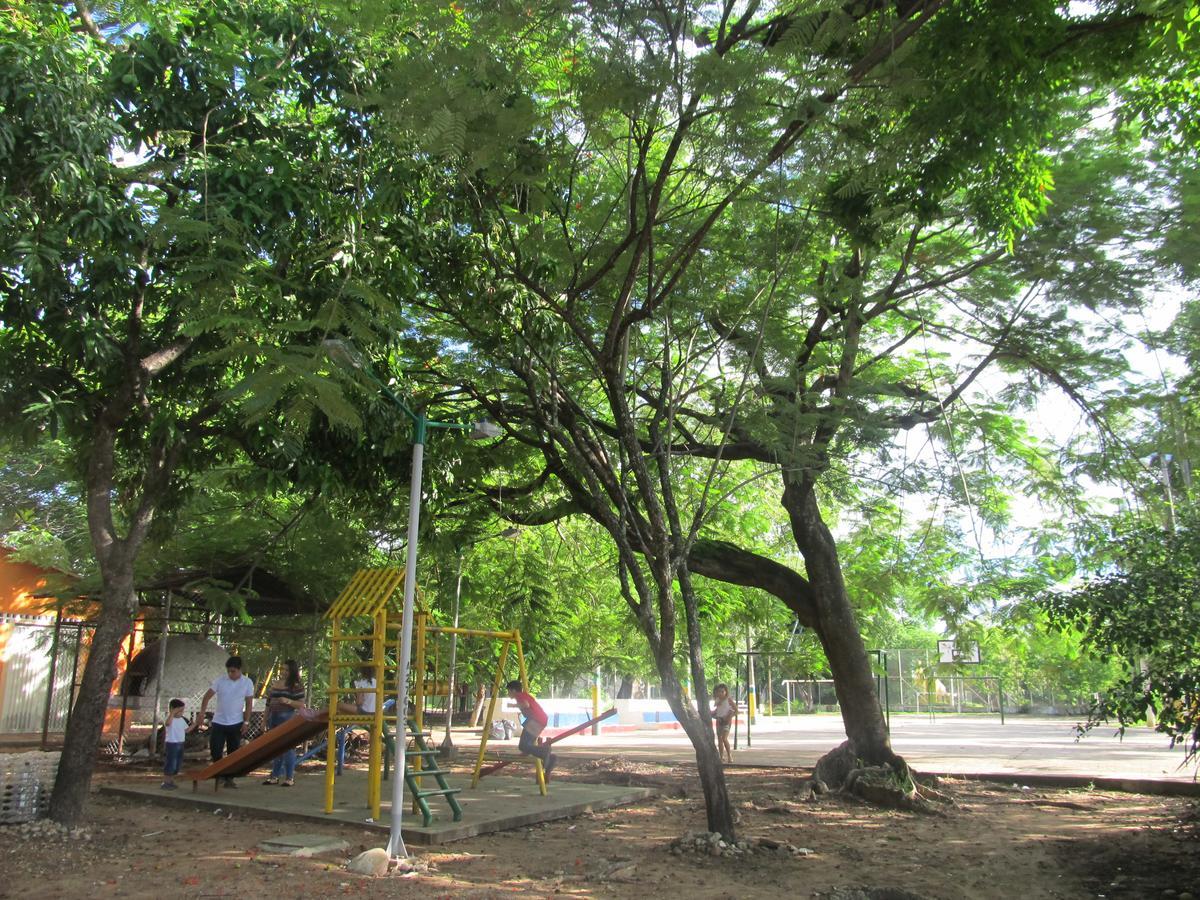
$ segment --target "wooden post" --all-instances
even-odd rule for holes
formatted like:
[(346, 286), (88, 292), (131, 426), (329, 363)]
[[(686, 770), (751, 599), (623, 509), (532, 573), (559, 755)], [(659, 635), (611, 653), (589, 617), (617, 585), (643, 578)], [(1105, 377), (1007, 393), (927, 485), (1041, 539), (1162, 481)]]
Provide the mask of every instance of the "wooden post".
[(769, 654), (765, 657), (766, 669), (766, 682), (764, 694), (763, 715), (768, 716), (773, 715), (773, 699), (772, 658)]
[(750, 626), (746, 626), (747, 680), (748, 690), (747, 743), (749, 747), (750, 736), (749, 727), (756, 723), (757, 710), (756, 705), (756, 685), (754, 659), (752, 648)]
[(56, 613), (50, 658), (50, 666), (44, 710), (40, 749), (44, 752), (47, 748), (49, 722), (55, 686), (57, 657), (59, 646), (61, 627), (62, 611), (60, 606)]
[[(456, 630), (451, 636), (450, 658), (447, 685), (447, 703), (445, 733), (445, 737), (440, 749), (443, 755), (448, 757), (453, 756), (454, 750), (452, 736), (452, 726), (456, 696), (456, 664), (458, 635)], [(461, 551), (458, 556), (458, 561), (453, 613), (453, 628), (458, 630), (459, 624), (460, 602), (464, 560)]]
[(493, 688), (490, 701), (487, 705), (487, 709), (479, 746), (477, 761), (472, 781), (472, 788), (477, 787), (479, 782), (484, 756), (492, 722), (497, 698), (500, 688), (511, 641), (511, 639), (505, 641), (502, 647), (493, 684)]
[[(162, 625), (157, 665), (156, 684), (149, 755), (153, 760), (158, 746), (157, 735), (162, 688), (162, 683), (165, 670), (165, 659), (167, 648), (167, 639), (169, 635), (169, 625), (171, 601), (171, 593), (167, 590), (164, 605), (164, 617)], [(164, 739), (164, 755), (165, 753), (165, 737)]]
[[(385, 681), (384, 665), (384, 642), (386, 635), (387, 610), (385, 605), (373, 616), (373, 630), (371, 642), (371, 669), (375, 685), (375, 706), (369, 748), (368, 785), (368, 802), (373, 817), (377, 822), (380, 817), (382, 789), (381, 784), (382, 749), (384, 744), (383, 731), (383, 704), (382, 700)], [(397, 724), (402, 720), (398, 716)]]
[(592, 734), (597, 736), (600, 732), (599, 715), (600, 671), (598, 667), (594, 671), (592, 687), (592, 716), (593, 720), (592, 729)]
[(334, 800), (334, 783), (336, 775), (337, 757), (337, 732), (336, 717), (338, 700), (340, 647), (340, 619), (335, 616), (332, 620), (331, 641), (331, 655), (328, 701), (328, 719), (326, 753), (325, 792), (325, 811), (328, 815), (333, 812)]
[(69, 727), (75, 701), (75, 695), (78, 679), (78, 668), (82, 642), (83, 623), (79, 622), (76, 626), (76, 638), (72, 662), (72, 672), (71, 685), (69, 691), (70, 694), (67, 707), (65, 729)]
[[(121, 677), (121, 690), (122, 702), (119, 723), (117, 747), (117, 756), (124, 755), (124, 746), (125, 728), (127, 715), (129, 672), (132, 659), (132, 651), (137, 627), (136, 622), (126, 639), (126, 662), (125, 669)], [(143, 637), (144, 635), (144, 622), (143, 624)]]

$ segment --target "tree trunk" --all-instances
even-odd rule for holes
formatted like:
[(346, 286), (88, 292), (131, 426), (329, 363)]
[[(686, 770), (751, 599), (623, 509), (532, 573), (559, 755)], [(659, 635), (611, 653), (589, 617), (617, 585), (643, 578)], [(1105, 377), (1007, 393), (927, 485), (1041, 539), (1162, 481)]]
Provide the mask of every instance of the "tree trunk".
[(122, 643), (132, 630), (137, 606), (131, 566), (115, 578), (106, 578), (101, 611), (90, 645), (78, 696), (69, 721), (50, 805), (51, 818), (62, 824), (73, 827), (81, 820), (89, 791), (112, 684), (117, 675), (116, 664)]
[(469, 723), (470, 727), (477, 727), (480, 723), (480, 718), (482, 714), (485, 702), (485, 690), (482, 682), (475, 682), (474, 706)]
[(621, 682), (616, 695), (616, 699), (632, 699), (634, 680), (631, 676), (622, 676)]
[(790, 517), (793, 535), (803, 556), (819, 619), (818, 633), (830, 665), (845, 729), (855, 754), (866, 765), (884, 765), (906, 769), (902, 760), (892, 750), (870, 663), (846, 589), (835, 542), (821, 516), (811, 482), (789, 482), (783, 494), (783, 504)]
[(697, 700), (695, 709), (681, 697), (686, 718), (681, 720), (686, 730), (694, 725), (696, 732), (687, 731), (696, 752), (699, 775), (705, 796), (709, 832), (720, 832), (729, 843), (736, 840), (733, 817), (719, 749), (716, 742), (708, 701), (709, 693), (704, 668), (703, 648), (698, 606), (690, 571), (685, 561), (678, 567), (677, 578), (684, 606), (690, 669)]
[[(134, 582), (134, 563), (146, 538), (158, 506), (168, 490), (182, 444), (173, 429), (162, 429), (157, 435), (129, 421), (133, 410), (149, 407), (147, 388), (149, 380), (180, 359), (192, 342), (189, 337), (147, 355), (142, 344), (141, 318), (147, 281), (143, 281), (133, 298), (124, 353), (124, 378), (112, 387), (93, 424), (85, 478), (88, 531), (103, 583), (100, 609), (79, 691), (68, 726), (50, 806), (52, 819), (71, 827), (81, 820), (90, 785), (121, 644), (131, 631), (138, 605)], [(145, 449), (139, 496), (130, 500), (123, 519), (128, 531), (123, 538), (118, 533), (113, 507), (118, 466), (117, 440), (122, 431)]]
[(719, 832), (728, 843), (736, 840), (732, 808), (713, 730), (702, 718), (694, 707), (683, 698), (682, 686), (671, 663), (660, 663), (658, 667), (664, 697), (689, 738), (695, 750), (700, 780), (705, 799), (708, 832)]

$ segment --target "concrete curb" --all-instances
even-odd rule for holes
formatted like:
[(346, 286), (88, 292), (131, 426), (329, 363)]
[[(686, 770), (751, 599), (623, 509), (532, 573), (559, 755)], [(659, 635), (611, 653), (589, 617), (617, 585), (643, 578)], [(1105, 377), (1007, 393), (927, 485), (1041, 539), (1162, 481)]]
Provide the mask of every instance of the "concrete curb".
[(1129, 793), (1186, 797), (1200, 797), (1200, 782), (1194, 780), (1190, 782), (1155, 779), (1143, 779), (1079, 775), (1062, 775), (1038, 773), (981, 773), (927, 772), (919, 769), (919, 774), (931, 774), (941, 778), (954, 779), (1055, 788), (1088, 788)]
[[(1184, 781), (1163, 779), (1061, 774), (1007, 772), (993, 773), (937, 771), (917, 767), (916, 772), (921, 775), (932, 775), (940, 778), (990, 782), (1010, 785), (1014, 783), (1049, 788), (1090, 788), (1127, 793), (1183, 797), (1200, 797), (1200, 780)], [(735, 762), (723, 764), (725, 770), (761, 770), (778, 769), (812, 774), (813, 765), (787, 765), (767, 763)], [(616, 754), (572, 754), (568, 758), (573, 760), (598, 759)], [(669, 765), (673, 763), (664, 762), (658, 764)]]
[[(521, 810), (514, 806), (511, 786), (502, 783), (514, 779), (497, 777), (488, 781), (500, 785), (495, 796), (505, 811), (503, 815), (489, 815), (479, 807), (471, 806), (461, 822), (439, 821), (428, 827), (414, 824), (409, 819), (402, 825), (405, 842), (424, 845), (437, 845), (492, 832), (509, 830), (554, 820), (641, 802), (659, 795), (658, 787), (576, 784), (584, 792), (590, 791), (594, 796), (571, 795), (559, 789), (546, 798), (529, 797), (539, 801), (537, 807)], [(229, 816), (315, 823), (387, 832), (391, 826), (386, 817), (375, 823), (361, 818), (362, 810), (355, 806), (352, 814), (342, 807), (332, 815), (311, 807), (285, 809), (254, 804), (259, 799), (253, 790), (226, 792), (219, 796), (209, 793), (162, 792), (151, 785), (102, 785), (97, 790), (101, 794), (165, 806), (182, 807)], [(561, 785), (572, 785), (568, 780)]]

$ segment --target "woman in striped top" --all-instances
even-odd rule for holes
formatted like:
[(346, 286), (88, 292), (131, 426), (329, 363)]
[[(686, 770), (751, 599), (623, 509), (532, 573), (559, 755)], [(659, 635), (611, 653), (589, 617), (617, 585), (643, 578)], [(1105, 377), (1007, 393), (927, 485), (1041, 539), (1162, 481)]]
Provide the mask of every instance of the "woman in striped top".
[[(282, 678), (271, 685), (268, 694), (267, 716), (268, 728), (274, 728), (291, 718), (297, 710), (304, 706), (305, 692), (301, 679), (299, 667), (295, 660), (289, 659), (284, 662), (285, 670)], [(270, 777), (265, 780), (263, 784), (289, 786), (293, 786), (296, 761), (296, 749), (293, 747), (274, 760)]]

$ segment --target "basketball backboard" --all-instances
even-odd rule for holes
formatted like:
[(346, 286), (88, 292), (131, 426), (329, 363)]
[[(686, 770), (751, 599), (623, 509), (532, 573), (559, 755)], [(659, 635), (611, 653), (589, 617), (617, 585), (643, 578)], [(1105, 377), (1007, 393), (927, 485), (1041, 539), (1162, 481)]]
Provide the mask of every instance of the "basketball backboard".
[(973, 640), (964, 640), (951, 639), (938, 641), (938, 648), (939, 664), (980, 664), (980, 651), (978, 642)]

